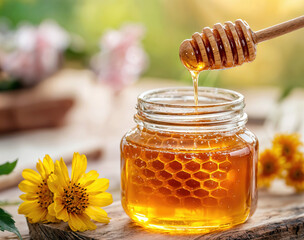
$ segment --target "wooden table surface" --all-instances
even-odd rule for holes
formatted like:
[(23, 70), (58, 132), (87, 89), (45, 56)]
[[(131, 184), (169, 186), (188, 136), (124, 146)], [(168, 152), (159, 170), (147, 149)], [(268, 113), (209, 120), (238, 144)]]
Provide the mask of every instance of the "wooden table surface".
[[(130, 128), (134, 126), (133, 115), (135, 112), (136, 96), (143, 91), (155, 88), (171, 86), (177, 86), (178, 83), (168, 80), (145, 79), (121, 93), (117, 98), (107, 94), (103, 100), (99, 95), (96, 89), (97, 96), (84, 89), (83, 98), (87, 101), (91, 101), (90, 107), (75, 112), (74, 116), (85, 116), (85, 120), (78, 121), (79, 127), (88, 134), (99, 137), (103, 150), (102, 158), (88, 162), (88, 170), (96, 169), (102, 177), (110, 178), (110, 184), (109, 191), (113, 194), (115, 205), (111, 206), (110, 211), (116, 214), (116, 210), (112, 210), (115, 206), (119, 209), (120, 191), (119, 193), (120, 183), (120, 177), (119, 146), (120, 140), (124, 133)], [(247, 101), (247, 107), (246, 111), (254, 118), (260, 119), (266, 116), (275, 105), (275, 100), (278, 95), (278, 89), (244, 89), (239, 91), (244, 94)], [(13, 215), (17, 225), (24, 239), (29, 239), (29, 231), (24, 216), (17, 215), (17, 205), (3, 207)], [(268, 147), (270, 132), (265, 130), (262, 125), (257, 124), (253, 121), (254, 124), (248, 124), (249, 128), (256, 133), (260, 141), (261, 149)], [(0, 192), (0, 201), (6, 201), (13, 202), (18, 201), (18, 197), (21, 193), (16, 186)], [(145, 231), (139, 230), (140, 234), (136, 237), (137, 230), (132, 233), (132, 237), (124, 239), (155, 239), (148, 236)], [(70, 70), (63, 73), (63, 78), (76, 78), (80, 75), (79, 72)], [(16, 238), (12, 233), (4, 232), (0, 232), (0, 239), (12, 239)], [(290, 101), (303, 101), (303, 91), (299, 91), (294, 98), (292, 97)], [(133, 225), (129, 221), (120, 208), (119, 213), (126, 224), (125, 226)], [(0, 140), (6, 141), (11, 135), (0, 136)], [(112, 237), (110, 234), (100, 239), (118, 239)], [(107, 228), (112, 229), (112, 226), (116, 226), (113, 220)], [(291, 195), (291, 189), (286, 189), (287, 196)], [(29, 163), (31, 168), (36, 161), (36, 159)], [(296, 199), (304, 202), (303, 195)], [(107, 89), (104, 85), (95, 87), (100, 88)], [(164, 235), (159, 235), (158, 239), (163, 239)], [(99, 112), (93, 107), (97, 104)], [(92, 77), (82, 73), (81, 78), (85, 76)], [(274, 185), (273, 189), (277, 190), (279, 188)], [(116, 229), (120, 234), (124, 231)], [(100, 114), (104, 111), (107, 116)], [(85, 100), (82, 104), (86, 106)], [(256, 215), (259, 216), (259, 209)], [(194, 238), (184, 238), (187, 239), (196, 239)], [(18, 139), (18, 133), (15, 137)], [(201, 237), (199, 239), (205, 239)]]

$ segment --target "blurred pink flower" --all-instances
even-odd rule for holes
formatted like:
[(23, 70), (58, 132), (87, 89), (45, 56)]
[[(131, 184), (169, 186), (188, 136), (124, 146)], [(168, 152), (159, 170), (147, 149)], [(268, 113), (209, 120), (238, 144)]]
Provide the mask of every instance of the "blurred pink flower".
[(134, 24), (124, 25), (120, 30), (108, 30), (103, 36), (100, 42), (101, 51), (92, 58), (91, 64), (93, 69), (97, 74), (99, 80), (111, 86), (116, 93), (120, 91), (125, 87), (136, 81), (147, 66), (148, 58), (146, 53), (141, 45), (141, 41), (144, 35), (145, 30), (142, 25)]
[(62, 63), (62, 56), (63, 52), (67, 47), (69, 43), (69, 34), (64, 30), (54, 21), (46, 20), (37, 27), (30, 25), (23, 25), (18, 28), (10, 38), (13, 43), (10, 44), (12, 49), (8, 51), (2, 49), (0, 57), (0, 65), (3, 71), (10, 75), (12, 77), (21, 81), (22, 85), (26, 86), (30, 86), (35, 84), (59, 70)]

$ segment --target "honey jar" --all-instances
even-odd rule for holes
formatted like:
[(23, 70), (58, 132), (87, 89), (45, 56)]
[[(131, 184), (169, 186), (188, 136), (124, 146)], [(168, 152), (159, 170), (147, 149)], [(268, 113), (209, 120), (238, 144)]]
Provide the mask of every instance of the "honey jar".
[(254, 213), (257, 203), (257, 182), (256, 177), (258, 149), (258, 141), (254, 134), (245, 127), (247, 116), (244, 112), (244, 96), (234, 91), (224, 89), (201, 87), (198, 91), (198, 105), (194, 105), (193, 88), (170, 88), (153, 90), (142, 93), (138, 98), (137, 109), (135, 116), (136, 127), (128, 131), (122, 139), (121, 144), (121, 188), (122, 206), (131, 219), (145, 227), (173, 232), (207, 232), (229, 228), (235, 225), (243, 223)]

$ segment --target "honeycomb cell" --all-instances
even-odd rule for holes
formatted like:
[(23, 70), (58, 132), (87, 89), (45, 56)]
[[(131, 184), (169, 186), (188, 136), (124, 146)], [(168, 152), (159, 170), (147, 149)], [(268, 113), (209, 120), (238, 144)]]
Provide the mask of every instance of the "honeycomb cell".
[(148, 145), (155, 146), (161, 146), (162, 142), (162, 140), (161, 139), (157, 137), (154, 137), (148, 140)]
[(225, 161), (227, 157), (225, 156), (227, 155), (215, 154), (213, 155), (212, 156), (212, 160), (219, 163)]
[(186, 169), (187, 169), (194, 172), (199, 170), (200, 168), (200, 164), (193, 161), (189, 162), (185, 165)]
[(211, 190), (212, 189), (216, 189), (214, 188), (218, 187), (218, 183), (212, 180), (208, 180), (204, 182), (204, 187)]
[(216, 170), (217, 170), (218, 166), (217, 164), (211, 161), (209, 161), (207, 162), (203, 164), (202, 163), (202, 168), (206, 171), (208, 172), (212, 172)]
[(181, 188), (181, 189), (176, 190), (176, 194), (181, 197), (184, 197), (190, 195), (190, 191), (189, 191), (185, 189)]
[(164, 195), (170, 195), (171, 194), (171, 190), (167, 188), (163, 187), (161, 187), (160, 189), (159, 187), (159, 192)]
[(227, 173), (226, 172), (216, 171), (217, 172), (213, 172), (211, 175), (211, 177), (219, 180), (225, 180), (227, 176)]
[(196, 157), (199, 159), (200, 159), (201, 162), (205, 162), (209, 160), (210, 158), (208, 153), (199, 153), (199, 155), (198, 153)]
[(186, 197), (184, 200), (184, 205), (188, 208), (197, 208), (201, 207), (201, 203), (200, 199), (192, 197)]
[(161, 170), (164, 169), (164, 165), (161, 161), (157, 160), (152, 162), (152, 167), (157, 170)]
[(183, 162), (188, 162), (192, 160), (193, 159), (193, 155), (189, 153), (181, 153), (177, 154), (178, 161), (179, 160)]
[(199, 140), (199, 138), (196, 142), (196, 146), (203, 149), (204, 148), (209, 148), (209, 146), (208, 141), (204, 140)]
[(138, 158), (136, 159), (135, 159), (134, 163), (137, 167), (141, 168), (146, 167), (146, 162)]
[(177, 144), (177, 141), (171, 138), (164, 140), (163, 144), (166, 146), (168, 146), (172, 147), (177, 146), (178, 142)]
[(231, 185), (231, 181), (227, 180), (225, 180), (221, 182), (220, 185), (222, 188), (229, 189)]
[(130, 157), (134, 159), (138, 158), (140, 156), (141, 150), (141, 149), (135, 146), (130, 146), (129, 151), (130, 149)]
[(212, 197), (207, 197), (203, 199), (203, 204), (207, 206), (216, 206), (218, 203), (217, 199), (216, 199)]
[(144, 182), (144, 180), (139, 176), (133, 176), (132, 179), (132, 181), (138, 184), (143, 184)]
[(229, 161), (225, 161), (227, 162), (224, 162), (219, 165), (219, 169), (220, 169), (227, 172), (231, 169), (231, 163)]
[(186, 183), (187, 186), (192, 189), (196, 189), (200, 187), (200, 182), (196, 181), (197, 180), (189, 179), (191, 180), (187, 180)]
[(176, 177), (177, 177), (181, 179), (187, 179), (191, 177), (192, 176), (188, 173), (183, 171), (176, 173)]
[(168, 183), (171, 187), (175, 188), (179, 188), (181, 185), (182, 184), (178, 181), (174, 179), (170, 179), (169, 181), (168, 179)]
[(175, 154), (169, 153), (161, 153), (160, 155), (160, 159), (165, 162), (170, 162), (174, 160), (175, 158)]
[(152, 179), (149, 181), (152, 185), (157, 186), (161, 186), (163, 182), (157, 179)]
[(150, 177), (154, 177), (155, 175), (156, 174), (152, 171), (148, 169), (143, 169), (143, 171), (142, 171), (144, 175), (148, 178)]
[(168, 198), (166, 199), (168, 204), (175, 206), (179, 205), (180, 204), (180, 200), (176, 197), (172, 196), (168, 196), (170, 197), (166, 197)]
[(169, 163), (169, 168), (168, 170), (172, 172), (176, 172), (181, 170), (182, 168), (182, 164), (176, 161), (172, 161), (174, 162)]
[(187, 148), (188, 147), (193, 148), (194, 144), (194, 140), (192, 139), (183, 139), (180, 141), (180, 145), (183, 147)]
[(167, 179), (172, 178), (172, 174), (164, 170), (162, 171), (161, 171), (158, 173), (161, 178), (163, 179)]
[(205, 172), (200, 171), (195, 173), (192, 175), (196, 178), (200, 180), (204, 180), (209, 179), (210, 175), (209, 174)]
[(226, 197), (227, 195), (227, 191), (223, 189), (217, 189), (211, 192), (212, 197), (213, 196), (219, 198)]
[(193, 192), (195, 196), (200, 197), (201, 198), (209, 195), (209, 192), (205, 190), (201, 189), (197, 189), (199, 190), (196, 190)]
[(158, 156), (158, 152), (154, 151), (146, 150), (145, 152), (145, 156), (147, 160), (153, 160), (157, 158)]

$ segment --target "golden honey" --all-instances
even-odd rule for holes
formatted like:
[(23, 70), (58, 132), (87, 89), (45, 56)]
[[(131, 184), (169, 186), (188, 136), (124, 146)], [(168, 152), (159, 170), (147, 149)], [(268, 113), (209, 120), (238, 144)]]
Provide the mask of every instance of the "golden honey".
[(193, 95), (191, 87), (186, 89), (168, 89), (145, 93), (139, 97), (138, 112), (135, 116), (137, 126), (129, 131), (123, 138), (121, 144), (121, 171), (122, 205), (126, 213), (136, 222), (146, 227), (170, 231), (195, 232), (206, 232), (230, 227), (245, 222), (251, 214), (255, 211), (257, 198), (256, 193), (256, 171), (258, 144), (256, 138), (244, 125), (247, 118), (243, 110), (243, 99), (241, 95), (231, 91), (212, 88), (199, 88), (198, 94), (200, 99), (198, 106), (193, 106)]

